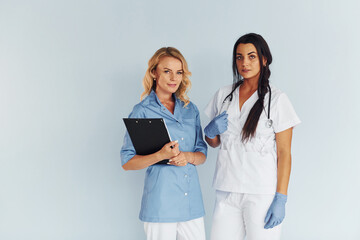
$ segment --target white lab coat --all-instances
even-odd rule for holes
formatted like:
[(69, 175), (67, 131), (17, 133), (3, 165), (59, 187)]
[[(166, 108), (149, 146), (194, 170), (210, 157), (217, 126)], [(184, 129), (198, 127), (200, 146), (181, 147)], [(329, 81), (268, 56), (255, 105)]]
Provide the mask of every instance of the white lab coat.
[(239, 107), (239, 87), (234, 91), (233, 98), (228, 107), (223, 102), (225, 98), (232, 90), (232, 85), (228, 85), (218, 90), (205, 109), (205, 113), (211, 120), (222, 112), (224, 108), (227, 108), (228, 117), (228, 129), (224, 133), (220, 135), (221, 142), (217, 160), (213, 183), (214, 188), (220, 191), (255, 194), (273, 194), (276, 192), (277, 178), (277, 156), (276, 149), (275, 134), (295, 126), (301, 122), (294, 110), (286, 94), (272, 86), (270, 117), (274, 123), (271, 128), (266, 127), (268, 106), (268, 100), (269, 94), (267, 93), (264, 99), (264, 109), (260, 117), (254, 138), (244, 143), (241, 140), (241, 132), (250, 111), (258, 98), (257, 90), (243, 105), (241, 111)]

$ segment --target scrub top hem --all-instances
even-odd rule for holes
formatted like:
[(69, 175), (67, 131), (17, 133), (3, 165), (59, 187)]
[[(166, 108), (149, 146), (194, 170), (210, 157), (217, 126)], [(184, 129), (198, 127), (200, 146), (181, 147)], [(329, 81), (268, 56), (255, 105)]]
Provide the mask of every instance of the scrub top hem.
[(274, 189), (274, 187), (258, 187), (254, 188), (254, 186), (250, 187), (248, 187), (236, 188), (228, 186), (213, 186), (214, 189), (217, 190), (225, 192), (241, 193), (250, 194), (275, 194), (276, 190), (276, 185)]
[(192, 220), (206, 216), (205, 215), (205, 213), (203, 212), (200, 214), (196, 214), (189, 217), (182, 217), (166, 218), (148, 217), (139, 216), (139, 219), (143, 222), (149, 222), (166, 223), (183, 222), (189, 221)]

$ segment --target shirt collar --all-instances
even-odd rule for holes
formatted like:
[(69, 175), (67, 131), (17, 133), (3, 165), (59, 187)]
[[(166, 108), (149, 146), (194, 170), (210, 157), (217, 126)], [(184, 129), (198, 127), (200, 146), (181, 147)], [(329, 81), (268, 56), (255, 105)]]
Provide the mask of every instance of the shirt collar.
[(176, 119), (177, 121), (180, 120), (180, 121), (182, 120), (181, 113), (182, 103), (181, 105), (181, 100), (177, 98), (175, 94), (173, 94), (173, 97), (175, 100), (174, 114), (171, 114), (166, 108), (160, 101), (157, 95), (153, 89), (149, 95), (152, 98), (150, 99), (154, 99), (157, 104), (158, 104), (161, 109), (161, 111), (165, 113), (167, 115), (171, 117)]
[(154, 99), (158, 104), (158, 105), (162, 106), (162, 105), (159, 99), (154, 90), (151, 90), (151, 93), (148, 95), (152, 98), (150, 99)]
[[(161, 106), (163, 106), (157, 95), (154, 90), (151, 90), (150, 94), (149, 95), (153, 100), (154, 98), (156, 102)], [(172, 95), (175, 100), (175, 105), (176, 105), (180, 104), (181, 100), (176, 97), (175, 93), (172, 94)]]

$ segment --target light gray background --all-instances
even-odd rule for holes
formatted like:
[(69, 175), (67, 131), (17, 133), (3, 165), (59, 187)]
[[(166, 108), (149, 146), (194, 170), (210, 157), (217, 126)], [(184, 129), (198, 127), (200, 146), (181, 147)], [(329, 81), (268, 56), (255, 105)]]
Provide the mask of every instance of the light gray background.
[[(125, 129), (122, 120), (139, 100), (142, 89), (141, 82), (147, 66), (147, 61), (158, 48), (165, 46), (176, 46), (185, 56), (192, 72), (190, 98), (202, 110), (217, 89), (232, 82), (231, 55), (233, 44), (239, 36), (249, 32), (259, 32), (268, 42), (274, 58), (271, 82), (287, 93), (303, 123), (295, 129), (293, 140), (293, 163), (286, 217), (283, 227), (283, 239), (299, 240), (360, 239), (360, 193), (360, 167), (358, 154), (360, 113), (358, 104), (360, 39), (358, 11), (360, 7), (359, 1), (310, 1), (173, 1), (118, 1), (114, 0), (90, 1), (0, 1), (0, 240), (27, 239), (41, 240), (116, 239), (133, 240), (144, 239), (142, 223), (138, 219), (145, 170), (125, 172), (121, 167), (119, 154)], [(198, 168), (206, 210), (205, 222), (208, 237), (210, 232), (215, 190), (211, 186), (217, 150), (210, 149), (206, 163)], [(209, 120), (201, 112), (203, 127)]]

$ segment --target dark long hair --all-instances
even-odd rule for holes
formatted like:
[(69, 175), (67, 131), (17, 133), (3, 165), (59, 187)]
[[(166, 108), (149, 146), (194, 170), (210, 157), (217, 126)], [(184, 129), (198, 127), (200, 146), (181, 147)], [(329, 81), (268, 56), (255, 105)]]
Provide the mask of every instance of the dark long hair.
[[(269, 66), (272, 62), (272, 56), (268, 45), (262, 36), (258, 34), (253, 33), (249, 33), (240, 37), (234, 45), (233, 52), (232, 66), (233, 74), (233, 87), (231, 93), (223, 100), (225, 101), (228, 97), (231, 102), (233, 95), (234, 90), (243, 83), (243, 79), (239, 73), (237, 68), (236, 61), (236, 52), (237, 48), (240, 43), (246, 44), (249, 43), (253, 44), (256, 49), (259, 58), (260, 66), (260, 74), (258, 83), (258, 87), (257, 91), (259, 98), (251, 109), (247, 119), (242, 130), (242, 141), (246, 141), (253, 137), (254, 137), (258, 122), (263, 109), (264, 103), (264, 96), (268, 91), (269, 83), (269, 79), (271, 72)], [(266, 65), (263, 65), (263, 58), (267, 59), (266, 60)]]

